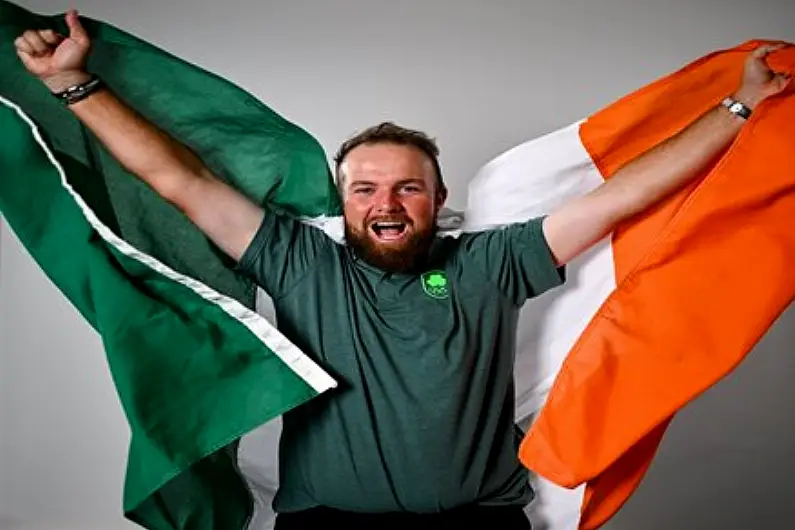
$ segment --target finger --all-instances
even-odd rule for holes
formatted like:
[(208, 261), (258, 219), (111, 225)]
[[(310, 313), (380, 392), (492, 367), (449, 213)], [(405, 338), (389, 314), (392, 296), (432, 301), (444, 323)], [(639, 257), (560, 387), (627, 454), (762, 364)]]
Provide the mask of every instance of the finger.
[(29, 30), (23, 33), (23, 37), (33, 50), (33, 55), (42, 55), (48, 52), (50, 49), (49, 45), (43, 40), (38, 31)]
[(79, 42), (83, 42), (88, 41), (88, 35), (81, 23), (78, 14), (76, 10), (69, 10), (66, 15), (66, 22), (70, 32), (69, 36), (70, 38)]
[(766, 83), (764, 89), (767, 96), (772, 96), (778, 94), (786, 89), (790, 82), (791, 76), (788, 74), (777, 74), (772, 76), (769, 82)]
[(49, 29), (40, 31), (39, 34), (43, 41), (52, 47), (56, 47), (63, 39), (63, 37), (59, 35), (54, 31)]
[(34, 50), (24, 37), (20, 35), (14, 42), (16, 48), (18, 52), (21, 52), (30, 55), (34, 53)]
[(32, 71), (35, 59), (33, 56), (19, 48), (17, 50), (17, 54), (20, 59), (27, 70)]
[(752, 53), (753, 58), (761, 59), (770, 53), (774, 51), (785, 47), (787, 45), (784, 43), (777, 43), (775, 44), (768, 44), (757, 47)]

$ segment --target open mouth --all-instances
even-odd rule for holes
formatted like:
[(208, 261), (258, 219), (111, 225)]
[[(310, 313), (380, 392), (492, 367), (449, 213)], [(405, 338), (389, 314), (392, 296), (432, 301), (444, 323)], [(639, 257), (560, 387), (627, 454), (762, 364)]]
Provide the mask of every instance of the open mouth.
[(377, 239), (383, 241), (396, 241), (401, 239), (407, 234), (407, 223), (396, 221), (377, 221), (370, 224), (370, 229)]

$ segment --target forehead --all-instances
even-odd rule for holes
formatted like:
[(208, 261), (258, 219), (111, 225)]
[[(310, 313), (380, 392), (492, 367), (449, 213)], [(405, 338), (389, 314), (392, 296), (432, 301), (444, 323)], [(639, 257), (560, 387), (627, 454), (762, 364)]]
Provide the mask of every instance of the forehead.
[(414, 146), (388, 143), (378, 143), (376, 144), (364, 144), (356, 147), (348, 153), (341, 166), (347, 185), (360, 181), (381, 182), (388, 182), (407, 179), (419, 178), (433, 183), (436, 177), (433, 163), (423, 151)]

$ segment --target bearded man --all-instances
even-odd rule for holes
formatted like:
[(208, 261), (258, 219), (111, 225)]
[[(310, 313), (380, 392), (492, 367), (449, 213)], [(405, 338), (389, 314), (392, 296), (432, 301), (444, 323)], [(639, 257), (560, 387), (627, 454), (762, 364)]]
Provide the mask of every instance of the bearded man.
[(770, 71), (763, 59), (775, 46), (764, 46), (751, 53), (737, 90), (674, 137), (630, 163), (592, 193), (575, 199), (547, 216), (499, 229), (454, 237), (437, 237), (436, 220), (447, 196), (435, 142), (423, 133), (385, 122), (345, 142), (335, 159), (338, 187), (344, 205), (345, 245), (338, 244), (318, 228), (264, 209), (215, 177), (191, 151), (146, 121), (84, 70), (91, 43), (75, 12), (68, 13), (69, 37), (32, 29), (16, 40), (17, 51), (29, 72), (43, 81), (105, 145), (120, 163), (187, 215), (212, 241), (237, 262), (237, 271), (254, 279), (272, 298), (281, 332), (339, 380), (339, 388), (284, 414), (280, 453), (280, 485), (274, 504), (277, 530), (341, 525), (347, 528), (427, 528), (486, 527), (506, 530), (530, 528), (523, 510), (534, 494), (516, 453), (523, 434), (514, 423), (513, 367), (517, 319), (522, 303), (564, 282), (564, 265), (610, 233), (617, 224), (646, 209), (693, 180), (708, 163), (731, 143), (758, 102), (783, 90), (789, 80)]

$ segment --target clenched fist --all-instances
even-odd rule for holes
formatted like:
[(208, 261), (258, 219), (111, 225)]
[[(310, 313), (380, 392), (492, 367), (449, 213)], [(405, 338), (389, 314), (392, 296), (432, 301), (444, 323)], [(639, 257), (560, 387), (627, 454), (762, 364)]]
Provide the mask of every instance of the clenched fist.
[(783, 73), (777, 73), (770, 69), (765, 60), (766, 56), (772, 52), (793, 45), (789, 43), (778, 43), (759, 46), (749, 54), (745, 64), (742, 83), (737, 93), (738, 99), (752, 108), (765, 99), (781, 92), (786, 88), (790, 81), (790, 75)]
[(86, 82), (91, 76), (85, 72), (85, 66), (91, 45), (90, 38), (81, 24), (76, 11), (72, 10), (66, 14), (66, 22), (69, 29), (68, 38), (60, 35), (51, 30), (28, 30), (15, 40), (16, 51), (27, 70), (42, 81), (52, 92), (59, 92), (73, 85)]

